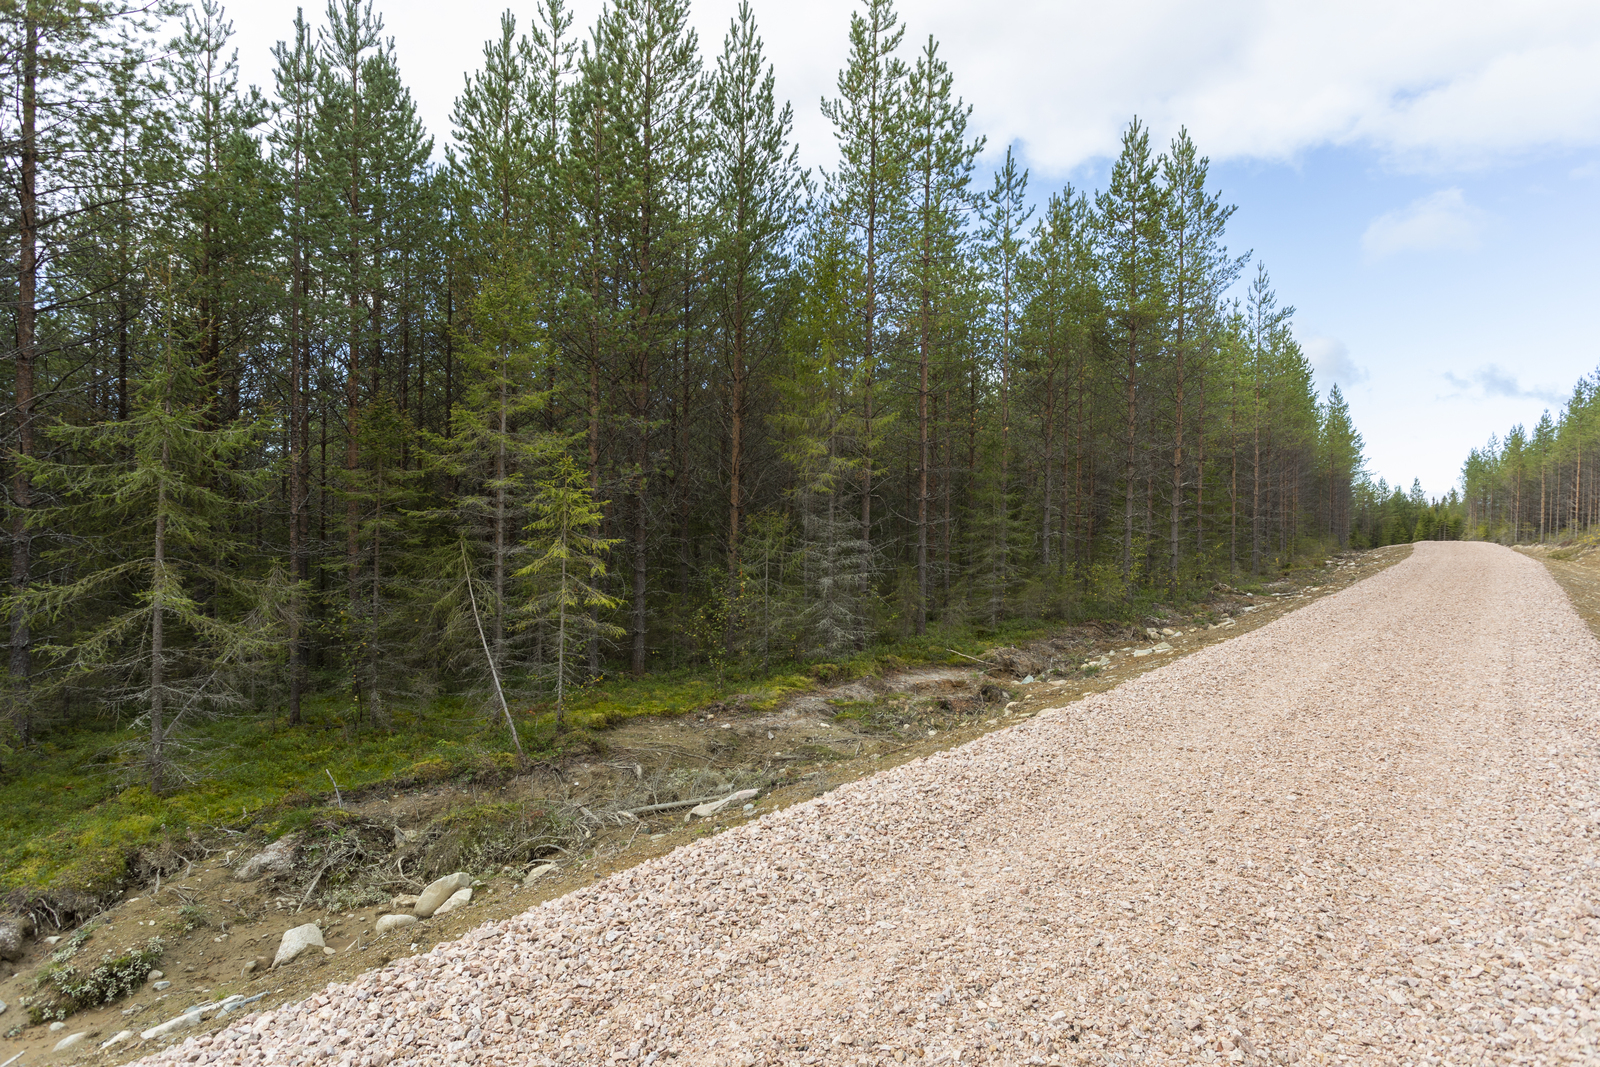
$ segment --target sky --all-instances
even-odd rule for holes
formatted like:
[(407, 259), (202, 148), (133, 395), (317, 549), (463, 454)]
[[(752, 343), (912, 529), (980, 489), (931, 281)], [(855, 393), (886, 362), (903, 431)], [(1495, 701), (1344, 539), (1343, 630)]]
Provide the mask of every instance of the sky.
[[(983, 185), (1010, 145), (1030, 172), (1030, 192), (1040, 201), (1067, 183), (1094, 189), (1103, 182), (1124, 127), (1136, 114), (1163, 145), (1183, 126), (1211, 161), (1214, 186), (1236, 207), (1229, 246), (1267, 265), (1281, 302), (1296, 307), (1294, 323), (1324, 393), (1337, 382), (1363, 435), (1371, 475), (1439, 497), (1456, 485), (1468, 450), (1561, 407), (1578, 379), (1600, 367), (1600, 340), (1589, 319), (1600, 292), (1600, 10), (1594, 0), (1344, 0), (1340, 4), (1235, 0), (1122, 0), (1115, 4), (1074, 0), (900, 0), (908, 60), (932, 34), (989, 147), (979, 166)], [(450, 107), (507, 5), (503, 0), (375, 0), (423, 118), (442, 146), (448, 137)], [(751, 0), (783, 96), (792, 101), (802, 161), (811, 168), (831, 166), (835, 142), (820, 107), (846, 57), (852, 0)], [(243, 81), (271, 90), (272, 43), (289, 35), (296, 4), (282, 0), (251, 0), (230, 6)], [(709, 64), (739, 0), (693, 0), (691, 16)], [(601, 0), (569, 0), (580, 28), (592, 24)], [(511, 9), (523, 23), (535, 9), (520, 0)]]

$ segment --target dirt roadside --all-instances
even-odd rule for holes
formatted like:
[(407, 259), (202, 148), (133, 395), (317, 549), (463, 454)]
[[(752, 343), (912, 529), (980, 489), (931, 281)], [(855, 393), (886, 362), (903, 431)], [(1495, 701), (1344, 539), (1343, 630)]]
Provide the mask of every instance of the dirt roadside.
[[(233, 872), (261, 842), (246, 842), (199, 857), (181, 876), (131, 892), (127, 900), (97, 917), (78, 957), (84, 961), (157, 935), (166, 943), (161, 979), (108, 1006), (76, 1013), (59, 1032), (28, 1022), (21, 1000), (35, 992), (35, 977), (61, 945), (36, 939), (21, 960), (0, 970), (4, 1059), (20, 1051), (34, 1063), (67, 1034), (86, 1033), (86, 1044), (52, 1059), (112, 1063), (149, 1052), (153, 1044), (132, 1042), (104, 1054), (94, 1047), (122, 1030), (137, 1031), (228, 995), (262, 996), (255, 1009), (288, 1003), (401, 957), (425, 952), (487, 921), (503, 919), (685, 844), (830, 791), (837, 786), (955, 746), (1049, 708), (1064, 707), (1182, 657), (1256, 628), (1407, 558), (1409, 545), (1340, 557), (1296, 585), (1281, 583), (1262, 596), (1222, 590), (1206, 611), (1186, 618), (1147, 619), (1148, 631), (1077, 628), (1021, 649), (1002, 650), (970, 669), (932, 668), (845, 682), (796, 696), (775, 709), (752, 713), (733, 701), (679, 719), (636, 721), (607, 732), (605, 757), (542, 771), (491, 790), (445, 786), (366, 798), (350, 806), (352, 816), (395, 828), (397, 841), (419, 833), (452, 809), (560, 794), (571, 804), (609, 815), (584, 828), (587, 837), (532, 886), (521, 885), (526, 866), (479, 874), (481, 884), (467, 907), (383, 937), (373, 936), (373, 924), (386, 905), (322, 906), (303, 888), (304, 871), (284, 879), (238, 882)], [(629, 818), (609, 814), (672, 790), (697, 797), (747, 785), (761, 789), (754, 805), (687, 822), (681, 809)], [(285, 929), (311, 922), (319, 924), (332, 953), (312, 954), (276, 971), (268, 966)], [(402, 870), (394, 892), (415, 892), (421, 883)]]
[(1596, 636), (1600, 638), (1600, 546), (1563, 546), (1540, 545), (1536, 546), (1518, 546), (1517, 551), (1538, 559), (1566, 593), (1574, 608)]

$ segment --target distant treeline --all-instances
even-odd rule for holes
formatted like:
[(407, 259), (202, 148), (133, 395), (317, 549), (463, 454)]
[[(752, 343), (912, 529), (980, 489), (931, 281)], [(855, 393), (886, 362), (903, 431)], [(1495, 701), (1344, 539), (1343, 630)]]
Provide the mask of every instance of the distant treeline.
[(805, 173), (748, 5), (709, 51), (695, 38), (683, 0), (614, 0), (582, 35), (561, 0), (543, 0), (527, 27), (508, 14), (458, 98), (443, 153), (422, 125), (379, 17), (358, 0), (332, 0), (321, 25), (287, 24), (268, 91), (238, 86), (230, 24), (216, 0), (188, 8), (175, 39), (158, 43), (143, 0), (30, 0), (4, 6), (4, 154), (10, 595), (8, 686), (14, 744), (51, 710), (116, 708), (150, 725), (145, 758), (159, 787), (174, 720), (199, 709), (284, 703), (293, 722), (307, 694), (338, 694), (380, 726), (392, 704), (495, 668), (508, 700), (547, 699), (610, 670), (838, 657), (883, 638), (1079, 612), (1083, 604), (1182, 594), (1226, 573), (1273, 574), (1299, 555), (1394, 535), (1363, 503), (1361, 442), (1337, 387), (1322, 400), (1264, 267), (1226, 249), (1227, 206), (1186, 133), (1161, 152), (1133, 121), (1103, 190), (1060, 189), (1037, 210), (1010, 152), (992, 177), (974, 173), (983, 147), (934, 40), (909, 42), (889, 0), (867, 0), (849, 23), (850, 58), (823, 110), (836, 133), (837, 167)]
[(1483, 448), (1472, 450), (1463, 468), (1462, 520), (1471, 537), (1510, 543), (1567, 539), (1589, 533), (1600, 520), (1600, 371), (1578, 380), (1565, 406), (1554, 418), (1545, 410), (1531, 432), (1519, 423), (1501, 438), (1493, 435)]

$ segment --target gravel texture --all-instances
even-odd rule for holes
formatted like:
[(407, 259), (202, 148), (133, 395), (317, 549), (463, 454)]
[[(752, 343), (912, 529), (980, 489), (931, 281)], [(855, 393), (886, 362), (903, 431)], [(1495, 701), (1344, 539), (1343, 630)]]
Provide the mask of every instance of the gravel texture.
[(1488, 544), (1422, 543), (1407, 562), (1267, 625), (1078, 703), (717, 835), (314, 997), (157, 1052), (146, 1063), (390, 1064), (1193, 1063), (1600, 1063), (1596, 1014), (1600, 808), (1595, 797), (1600, 647), (1537, 562)]

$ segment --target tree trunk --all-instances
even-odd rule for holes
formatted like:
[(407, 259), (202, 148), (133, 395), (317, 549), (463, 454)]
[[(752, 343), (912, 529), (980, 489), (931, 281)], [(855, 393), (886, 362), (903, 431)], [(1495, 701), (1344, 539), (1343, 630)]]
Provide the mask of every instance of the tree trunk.
[[(39, 28), (31, 9), (25, 19), (22, 65), (22, 109), (20, 135), (18, 292), (13, 402), (17, 426), (17, 451), (13, 466), (11, 535), (12, 539), (11, 581), (13, 594), (25, 593), (31, 577), (31, 540), (26, 518), (32, 502), (31, 477), (24, 463), (34, 456), (34, 432), (37, 286), (38, 278), (37, 132), (36, 128)], [(31, 734), (31, 641), (29, 616), (20, 608), (15, 608), (9, 621), (9, 663), (11, 711), (19, 745), (27, 745)]]

